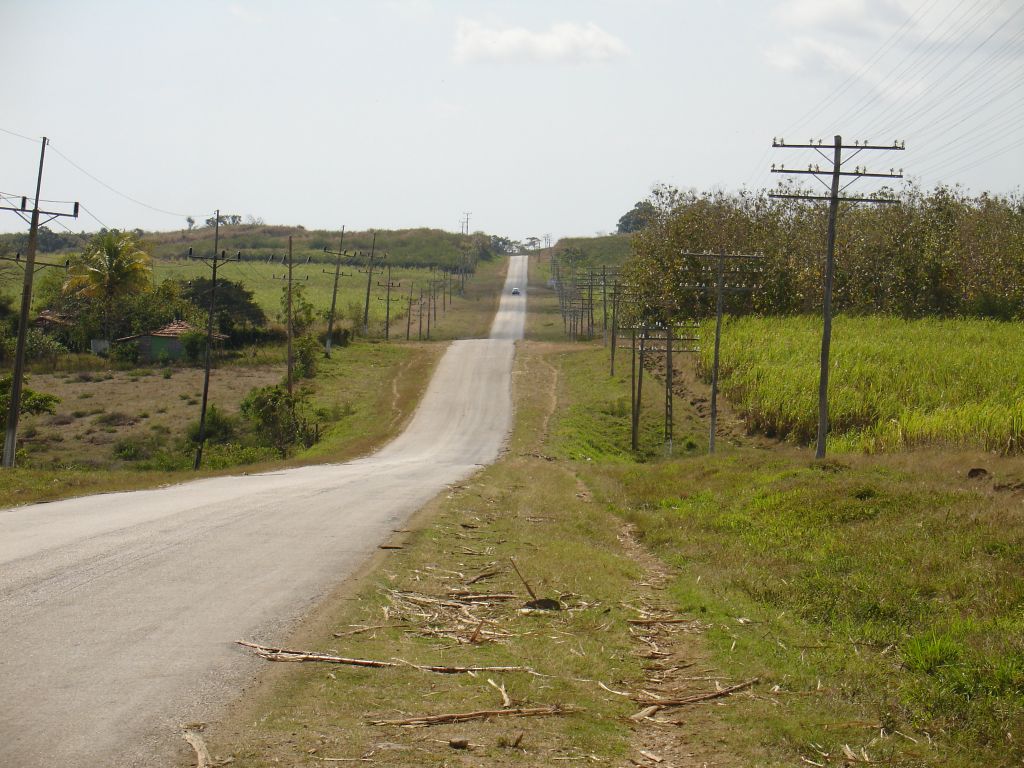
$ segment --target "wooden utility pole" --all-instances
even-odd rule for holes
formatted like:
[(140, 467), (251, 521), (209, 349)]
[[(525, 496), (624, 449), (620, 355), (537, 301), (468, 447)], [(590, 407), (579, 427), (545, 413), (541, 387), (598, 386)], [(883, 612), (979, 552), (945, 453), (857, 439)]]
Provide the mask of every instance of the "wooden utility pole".
[(331, 252), (325, 247), (324, 252), (328, 254), (333, 254), (337, 256), (334, 277), (331, 306), (328, 318), (328, 322), (327, 335), (325, 343), (325, 357), (330, 358), (333, 338), (333, 329), (335, 320), (336, 302), (339, 279), (342, 275), (341, 268), (342, 260), (345, 254), (343, 247), (345, 231), (344, 224), (341, 229), (341, 234), (339, 248), (339, 252)]
[(414, 297), (413, 291), (414, 287), (414, 283), (410, 281), (409, 295), (407, 301), (407, 317), (406, 340), (409, 341), (411, 336), (411, 316)]
[[(204, 380), (197, 443), (193, 469), (198, 470), (201, 464), (206, 435), (206, 419), (210, 379), (212, 346), (214, 341), (214, 325), (216, 306), (216, 293), (218, 268), (220, 264), (235, 261), (240, 261), (240, 252), (233, 258), (226, 258), (225, 252), (218, 253), (219, 241), (219, 221), (220, 217), (219, 209), (215, 213), (215, 239), (213, 255), (209, 260), (198, 256), (198, 260), (202, 261), (211, 267), (212, 277), (204, 366)], [(190, 247), (188, 254), (189, 259), (195, 258)]]
[(368, 320), (374, 261), (375, 249), (376, 232), (373, 232), (372, 240), (367, 269), (367, 282), (365, 298), (363, 325), (363, 332), (364, 336), (368, 336)]
[[(2, 466), (7, 469), (15, 465), (17, 434), (23, 388), (25, 356), (35, 268), (35, 260), (41, 215), (49, 215), (48, 221), (58, 217), (69, 216), (77, 218), (80, 205), (75, 201), (73, 214), (41, 211), (39, 206), (45, 154), (48, 138), (42, 137), (35, 195), (31, 213), (29, 235), (26, 252), (24, 276), (10, 397), (2, 459)], [(21, 208), (3, 207), (0, 210), (12, 210), (24, 219), (24, 215), (27, 211), (27, 200), (23, 196)]]
[(293, 275), (293, 247), (292, 236), (289, 234), (288, 243), (287, 302), (287, 373), (286, 384), (289, 397), (293, 395), (293, 370), (294, 366), (293, 347), (293, 318), (292, 297)]
[(391, 289), (393, 288), (400, 287), (400, 283), (393, 283), (391, 279), (391, 265), (387, 265), (387, 278), (385, 283), (378, 282), (378, 287), (382, 287), (386, 288), (386, 296), (383, 300), (386, 305), (385, 330), (385, 341), (389, 340), (390, 336), (390, 321)]
[[(782, 199), (825, 200), (829, 201), (828, 218), (828, 228), (823, 293), (823, 330), (820, 362), (818, 424), (816, 451), (816, 458), (820, 459), (825, 456), (828, 427), (828, 405), (827, 401), (832, 318), (832, 296), (837, 217), (839, 202), (861, 202), (890, 204), (897, 201), (887, 198), (857, 197), (841, 196), (842, 191), (859, 178), (903, 178), (903, 172), (871, 173), (862, 167), (855, 167), (853, 171), (842, 171), (842, 165), (863, 151), (901, 151), (905, 149), (905, 142), (894, 141), (892, 145), (872, 145), (867, 141), (844, 145), (840, 135), (835, 135), (832, 147), (831, 169), (822, 169), (817, 165), (809, 164), (807, 170), (772, 166), (772, 173), (812, 175), (824, 184), (820, 176), (831, 175), (830, 192), (828, 196), (803, 194), (770, 193), (770, 197)], [(821, 141), (804, 144), (786, 144), (783, 139), (773, 139), (773, 148), (812, 149), (828, 161), (828, 155), (822, 150), (830, 147)], [(852, 177), (850, 182), (840, 188), (840, 181), (843, 176)], [(852, 151), (844, 161), (843, 150)]]

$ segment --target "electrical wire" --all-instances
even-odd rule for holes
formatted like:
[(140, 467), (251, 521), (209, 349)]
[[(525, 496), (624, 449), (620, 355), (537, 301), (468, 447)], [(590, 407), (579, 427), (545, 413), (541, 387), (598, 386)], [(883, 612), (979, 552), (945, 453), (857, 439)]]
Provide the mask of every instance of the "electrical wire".
[(90, 210), (83, 204), (79, 203), (79, 207), (83, 210), (103, 228), (106, 229), (111, 229), (102, 221)]
[(35, 139), (16, 132), (11, 130), (0, 127), (0, 132), (35, 143), (39, 143), (40, 139)]
[[(986, 74), (990, 64), (1004, 53), (1014, 48), (1015, 44), (1024, 36), (1024, 28), (1016, 35), (1008, 39), (999, 47), (978, 63), (943, 93), (941, 97), (932, 89), (926, 89), (888, 116), (893, 123), (906, 121), (908, 116), (912, 114), (914, 121), (920, 121), (930, 112), (970, 84), (976, 76)], [(1005, 24), (994, 32), (966, 56), (961, 59), (961, 63), (965, 62), (1006, 25)], [(931, 105), (921, 110), (915, 110), (919, 101), (931, 98)], [(892, 131), (892, 127), (880, 131), (886, 134)], [(980, 93), (972, 93), (976, 97), (982, 97)], [(1024, 10), (1023, 6), (1017, 13)]]
[(92, 174), (55, 147), (51, 141), (50, 146), (53, 151), (78, 170), (94, 181), (110, 191), (131, 202), (156, 212), (179, 218), (185, 218), (189, 215), (167, 210), (151, 205), (118, 190)]
[[(939, 44), (939, 37), (947, 31), (947, 26), (951, 29), (960, 24), (973, 9), (965, 0), (961, 0), (900, 59), (891, 67), (886, 75), (871, 85), (864, 95), (836, 117), (835, 124), (843, 124), (859, 114), (875, 100), (879, 92), (883, 92), (886, 85), (891, 81), (905, 78), (922, 62), (927, 61), (927, 55)], [(966, 5), (967, 6), (962, 15), (954, 18), (955, 14)]]

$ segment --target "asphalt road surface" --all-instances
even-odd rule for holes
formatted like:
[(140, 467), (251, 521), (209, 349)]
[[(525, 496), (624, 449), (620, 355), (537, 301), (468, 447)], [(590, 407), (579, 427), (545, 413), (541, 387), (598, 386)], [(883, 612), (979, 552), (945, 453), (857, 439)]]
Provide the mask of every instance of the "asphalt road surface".
[(42, 767), (171, 765), (189, 750), (180, 737), (180, 723), (211, 720), (252, 678), (260, 662), (233, 644), (237, 638), (276, 643), (324, 596), (354, 572), (396, 528), (440, 491), (496, 459), (506, 438), (512, 418), (510, 387), (515, 340), (522, 337), (526, 295), (511, 296), (511, 287), (526, 285), (526, 256), (514, 256), (490, 339), (454, 341), (442, 358), (422, 402), (405, 432), (376, 454), (344, 464), (314, 466), (259, 475), (209, 479), (156, 490), (102, 495), (0, 511), (0, 766)]

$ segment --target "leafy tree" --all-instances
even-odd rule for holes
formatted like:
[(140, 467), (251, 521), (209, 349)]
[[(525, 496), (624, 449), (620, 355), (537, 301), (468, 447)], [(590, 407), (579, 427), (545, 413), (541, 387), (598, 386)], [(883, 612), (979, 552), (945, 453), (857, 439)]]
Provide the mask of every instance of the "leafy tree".
[(617, 232), (621, 234), (636, 232), (642, 229), (654, 220), (656, 215), (656, 211), (653, 203), (648, 200), (644, 200), (635, 204), (633, 208), (621, 217), (618, 222), (617, 228)]
[[(293, 283), (291, 291), (292, 327), (294, 336), (297, 337), (305, 334), (312, 325), (315, 315), (315, 308), (305, 297), (305, 287), (300, 283)], [(279, 321), (287, 324), (288, 300), (288, 288), (286, 284), (282, 289), (282, 293), (280, 301), (280, 308)]]
[(195, 219), (191, 216), (187, 216), (186, 221), (189, 231), (193, 230), (195, 226)]
[[(61, 398), (54, 395), (33, 391), (27, 387), (28, 378), (23, 378), (23, 385), (20, 406), (20, 414), (38, 415), (45, 413), (53, 414)], [(5, 413), (9, 410), (13, 378), (11, 374), (0, 377), (0, 412)]]
[[(247, 327), (261, 327), (267, 324), (267, 316), (255, 301), (253, 292), (245, 287), (242, 283), (218, 278), (217, 282), (215, 302), (217, 327), (220, 332), (229, 336), (239, 329)], [(212, 278), (200, 277), (182, 285), (182, 296), (204, 312), (208, 313), (213, 284)]]
[(63, 289), (64, 295), (97, 303), (102, 307), (104, 333), (111, 339), (113, 305), (116, 301), (130, 294), (144, 292), (151, 287), (151, 272), (150, 257), (137, 235), (111, 230), (94, 237), (80, 256), (73, 258)]
[(532, 250), (536, 250), (540, 245), (541, 241), (539, 238), (531, 236), (524, 240), (524, 245), (527, 249)]

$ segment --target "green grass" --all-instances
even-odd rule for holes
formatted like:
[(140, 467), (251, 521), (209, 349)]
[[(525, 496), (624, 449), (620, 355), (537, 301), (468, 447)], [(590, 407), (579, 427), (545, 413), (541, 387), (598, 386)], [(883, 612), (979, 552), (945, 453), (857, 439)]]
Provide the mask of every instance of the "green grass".
[[(822, 762), (812, 743), (837, 756), (845, 744), (865, 747), (873, 759), (899, 766), (1016, 766), (1024, 756), (1024, 531), (1017, 495), (984, 482), (966, 480), (964, 468), (988, 461), (975, 455), (849, 456), (840, 461), (810, 464), (802, 451), (725, 448), (716, 458), (699, 455), (635, 464), (620, 449), (574, 464), (597, 498), (637, 527), (645, 545), (678, 570), (672, 593), (682, 612), (697, 612), (714, 626), (706, 637), (717, 664), (737, 678), (760, 676), (765, 694), (752, 710), (725, 713), (731, 749), (755, 764), (791, 764), (804, 757)], [(597, 349), (560, 356), (564, 403), (550, 429), (554, 446), (603, 445), (625, 431), (628, 417), (605, 421), (603, 414), (615, 385), (599, 381), (605, 355)], [(1014, 462), (1004, 459), (993, 471), (1013, 477)]]
[(617, 267), (622, 266), (632, 253), (632, 234), (613, 234), (593, 237), (572, 237), (559, 239), (555, 246), (555, 252), (568, 248), (575, 248), (581, 250), (584, 255), (583, 263), (589, 266), (600, 266)]
[[(1017, 453), (1024, 449), (1024, 390), (1019, 377), (1024, 365), (1024, 331), (1016, 324), (982, 320), (905, 320), (889, 317), (838, 317), (833, 326), (829, 399), (832, 450), (894, 451), (917, 446), (938, 445)], [(729, 320), (723, 328), (720, 377), (722, 392), (757, 430), (807, 443), (816, 435), (821, 320), (813, 317), (777, 318), (745, 318)], [(701, 366), (706, 373), (711, 367), (713, 325), (703, 328)]]

